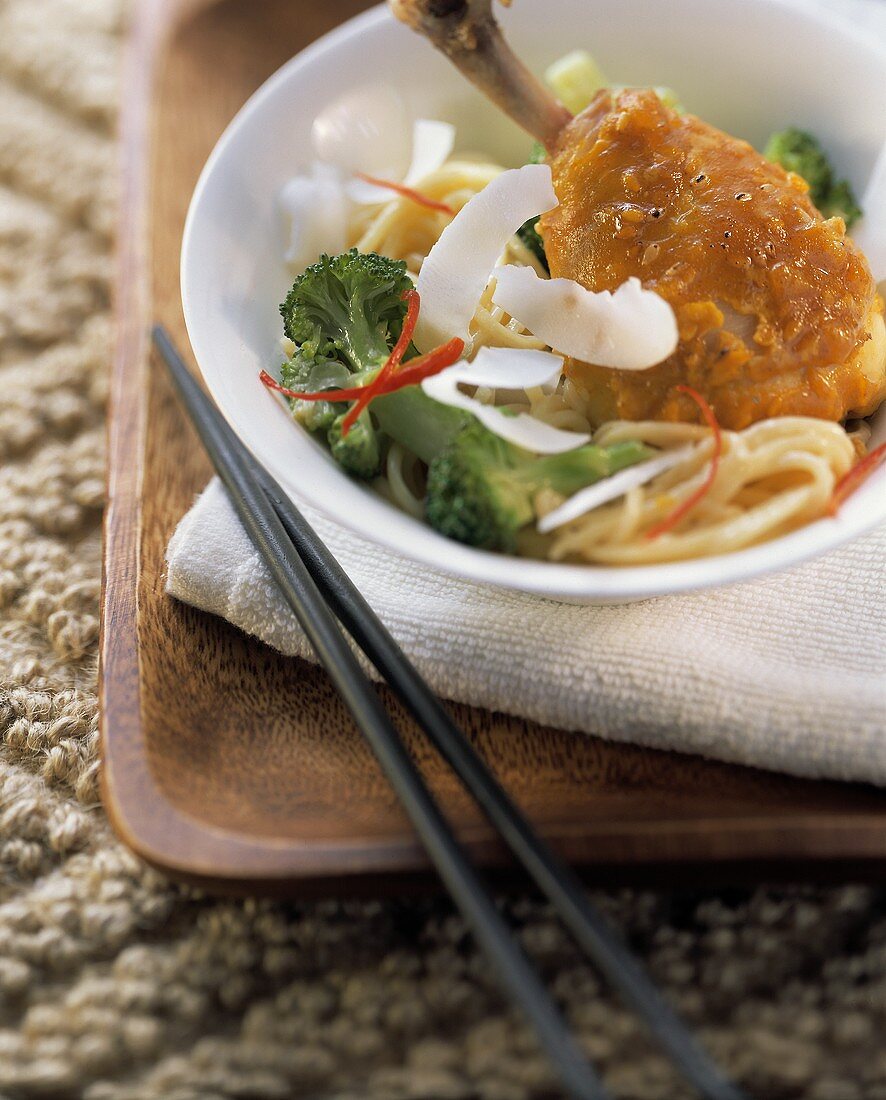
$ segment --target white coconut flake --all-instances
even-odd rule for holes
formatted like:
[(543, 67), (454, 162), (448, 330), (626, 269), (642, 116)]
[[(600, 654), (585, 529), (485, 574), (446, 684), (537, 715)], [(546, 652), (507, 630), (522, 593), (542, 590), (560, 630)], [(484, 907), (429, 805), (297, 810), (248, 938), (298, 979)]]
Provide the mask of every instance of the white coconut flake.
[[(455, 127), (443, 121), (428, 119), (416, 119), (412, 128), (411, 162), (404, 178), (389, 173), (380, 174), (381, 178), (403, 183), (410, 187), (415, 187), (427, 176), (438, 170), (445, 162), (452, 151), (455, 141)], [(349, 181), (346, 186), (349, 197), (358, 204), (373, 204), (389, 202), (393, 196), (390, 190), (356, 178)], [(380, 175), (365, 169), (360, 169), (369, 175)]]
[(630, 278), (613, 292), (591, 292), (573, 279), (543, 279), (530, 267), (506, 265), (495, 270), (496, 283), (493, 301), (539, 338), (563, 354), (593, 364), (625, 370), (645, 370), (665, 359), (676, 350), (679, 337), (676, 319), (671, 305), (653, 291), (644, 289), (638, 278)]
[(509, 442), (537, 454), (558, 454), (574, 449), (590, 441), (590, 434), (558, 429), (528, 414), (520, 413), (515, 415), (501, 408), (486, 404), (463, 392), (459, 387), (463, 385), (511, 391), (549, 385), (562, 371), (563, 359), (548, 352), (531, 349), (488, 348), (483, 347), (472, 362), (462, 361), (421, 383), (426, 394), (441, 403), (469, 411), (492, 432)]
[(471, 377), (465, 381), (474, 385), (488, 387), (497, 391), (507, 391), (523, 393), (530, 388), (548, 388), (557, 384), (562, 374), (563, 358), (557, 354), (538, 349), (519, 349), (504, 347), (482, 347), (471, 362), (461, 361), (449, 370), (460, 369)]
[(421, 351), (426, 351), (455, 335), (470, 343), (469, 325), (493, 269), (510, 239), (525, 221), (555, 207), (558, 201), (553, 188), (550, 166), (530, 165), (503, 172), (467, 203), (443, 232), (422, 264), (417, 287), (423, 303), (414, 340)]
[(364, 85), (343, 94), (317, 115), (312, 125), (311, 144), (316, 158), (309, 169), (288, 182), (278, 194), (278, 205), (286, 221), (286, 262), (296, 271), (301, 271), (322, 252), (339, 253), (346, 247), (346, 226), (351, 203), (372, 204), (390, 201), (391, 191), (351, 177), (358, 172), (412, 186), (441, 166), (451, 153), (455, 139), (455, 128), (448, 123), (430, 119), (412, 120), (402, 94), (391, 84)]
[(300, 273), (322, 253), (337, 254), (345, 249), (346, 241), (347, 200), (339, 173), (332, 166), (315, 163), (310, 174), (296, 177), (283, 186), (278, 196), (278, 206), (284, 222), (284, 231), (287, 245), (284, 257), (293, 272)]
[(421, 118), (416, 120), (413, 126), (412, 159), (404, 181), (406, 185), (413, 186), (420, 182), (423, 178), (438, 170), (445, 162), (452, 152), (455, 142), (456, 130), (452, 124), (439, 120)]
[(879, 283), (886, 281), (886, 144), (884, 144), (864, 193), (861, 204), (863, 217), (853, 230), (851, 236), (860, 249), (865, 253), (872, 271), (875, 281)]
[(604, 504), (623, 496), (631, 489), (645, 484), (660, 474), (689, 458), (695, 449), (695, 445), (691, 444), (674, 450), (666, 452), (647, 461), (625, 469), (576, 493), (561, 505), (540, 519), (537, 524), (539, 533), (547, 533), (572, 521)]
[(342, 94), (317, 115), (312, 125), (311, 141), (314, 153), (318, 160), (334, 165), (347, 175), (360, 171), (373, 176), (402, 181), (410, 165), (412, 120), (409, 110), (400, 92), (392, 84), (376, 83), (360, 86)]

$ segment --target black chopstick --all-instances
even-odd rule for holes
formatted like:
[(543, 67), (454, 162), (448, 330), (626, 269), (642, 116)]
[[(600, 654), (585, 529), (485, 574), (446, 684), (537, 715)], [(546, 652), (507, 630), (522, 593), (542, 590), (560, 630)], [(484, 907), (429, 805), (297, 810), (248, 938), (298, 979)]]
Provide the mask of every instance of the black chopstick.
[(425, 682), (329, 550), (270, 474), (242, 447), (243, 460), (249, 464), (311, 574), (334, 613), (431, 740), (563, 920), (579, 944), (642, 1019), (676, 1065), (702, 1096), (714, 1100), (742, 1100), (742, 1094), (724, 1075), (669, 1006), (638, 961), (600, 912), (592, 905), (575, 873), (563, 862), (533, 828)]
[(437, 869), (505, 986), (531, 1022), (540, 1041), (568, 1090), (578, 1100), (608, 1100), (608, 1095), (597, 1075), (576, 1044), (556, 1006), (498, 912), (493, 901), (454, 836), (339, 627), (251, 468), (242, 461), (242, 448), (181, 359), (164, 329), (157, 325), (152, 336), (167, 365), (174, 384), (248, 534), (356, 722), (369, 743)]
[[(537, 986), (539, 982), (512, 940), (452, 835), (331, 616), (332, 611), (404, 703), (567, 924), (582, 947), (646, 1023), (676, 1065), (702, 1096), (717, 1100), (740, 1100), (742, 1096), (698, 1045), (614, 931), (589, 902), (576, 876), (560, 861), (527, 822), (320, 539), (268, 472), (254, 460), (192, 377), (164, 331), (158, 326), (153, 335), (180, 393), (244, 523), (308, 635), (404, 802), (401, 784), (422, 796), (425, 824), (440, 844), (439, 828), (445, 833), (447, 853), (457, 857), (458, 870), (473, 905), (478, 890), (484, 894), (486, 915), (477, 910), (472, 922), (480, 940), (500, 965), (505, 959), (495, 952), (503, 934)], [(456, 900), (471, 919), (408, 804), (411, 817)], [(598, 1080), (585, 1063), (585, 1085), (597, 1091), (574, 1091), (574, 1095), (604, 1095)], [(537, 1019), (532, 1020), (566, 1083), (570, 1080)], [(511, 980), (512, 993), (532, 1017), (524, 998), (529, 986)], [(321, 618), (318, 643), (305, 620), (319, 612)], [(557, 1049), (562, 1049), (566, 1026), (557, 1018)], [(283, 562), (269, 559), (286, 541), (290, 539)], [(285, 537), (267, 519), (268, 504)], [(500, 928), (484, 923), (490, 911)], [(338, 664), (342, 644), (349, 660)], [(480, 921), (487, 936), (482, 936), (476, 922)], [(330, 631), (338, 641), (330, 647)], [(543, 1025), (552, 1026), (547, 1012)], [(366, 690), (373, 700), (367, 708)], [(252, 511), (256, 498), (262, 507)]]

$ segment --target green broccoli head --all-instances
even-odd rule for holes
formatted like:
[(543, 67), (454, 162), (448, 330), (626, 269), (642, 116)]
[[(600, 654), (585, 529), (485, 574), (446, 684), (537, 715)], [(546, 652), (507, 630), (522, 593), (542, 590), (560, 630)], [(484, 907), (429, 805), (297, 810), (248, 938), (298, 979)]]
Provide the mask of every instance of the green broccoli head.
[(425, 513), (431, 525), (447, 537), (484, 549), (512, 553), (516, 550), (518, 532), (535, 518), (534, 498), (541, 489), (550, 488), (566, 496), (649, 456), (651, 451), (639, 442), (627, 442), (604, 448), (589, 444), (558, 455), (536, 456), (504, 440), (473, 419), (429, 465)]
[(819, 197), (828, 193), (832, 184), (832, 170), (828, 160), (816, 138), (807, 132), (794, 128), (790, 128), (772, 135), (766, 147), (764, 154), (766, 158), (780, 165), (786, 170), (800, 175), (809, 184), (811, 196), (816, 203)]
[(538, 218), (534, 217), (526, 221), (517, 231), (517, 236), (528, 249), (532, 252), (542, 265), (549, 273), (549, 267), (545, 251), (544, 241), (538, 230)]
[(327, 439), (332, 455), (345, 471), (354, 477), (368, 480), (380, 475), (382, 463), (381, 444), (378, 433), (373, 424), (368, 411), (364, 411), (357, 419), (350, 429), (346, 437), (342, 435), (342, 422), (346, 414), (338, 415), (328, 428)]
[(772, 135), (763, 155), (787, 170), (801, 176), (809, 185), (811, 199), (825, 217), (841, 216), (849, 228), (862, 214), (848, 181), (836, 179), (831, 165), (818, 140), (807, 132), (794, 128), (790, 128)]
[[(280, 308), (286, 336), (296, 344), (292, 357), (285, 361), (280, 374), (285, 388), (306, 393), (347, 388), (362, 384), (385, 362), (401, 331), (407, 307), (403, 295), (413, 287), (404, 262), (352, 250), (336, 256), (323, 255), (298, 278)], [(290, 398), (292, 415), (310, 431), (326, 431), (333, 456), (351, 475), (366, 478), (377, 476), (381, 466), (381, 443), (368, 414), (361, 416), (346, 438), (342, 437), (341, 424), (348, 405), (326, 401), (301, 401)]]
[(295, 343), (304, 359), (313, 361), (335, 359), (345, 363), (354, 373), (376, 368), (384, 362), (400, 332), (407, 307), (403, 295), (413, 287), (404, 263), (373, 253), (365, 254), (352, 249), (333, 257), (324, 254), (298, 278), (280, 308), (286, 336)]
[(481, 548), (509, 552), (515, 549), (517, 531), (532, 520), (533, 514), (531, 498), (513, 472), (522, 457), (522, 452), (475, 422), (468, 425), (430, 465), (425, 506), (428, 523), (447, 537)]
[[(303, 353), (302, 349), (297, 348), (291, 358), (284, 361), (281, 370), (281, 382), (287, 389), (305, 392), (317, 392), (326, 389), (347, 387), (350, 383), (351, 374), (347, 366), (336, 359), (311, 358)], [(336, 418), (347, 408), (344, 404), (325, 401), (301, 401), (289, 397), (289, 404), (293, 417), (308, 430), (314, 432), (328, 429)]]
[[(545, 270), (549, 272), (549, 266), (547, 261), (543, 239), (538, 230), (538, 215), (527, 220), (517, 231), (517, 236), (522, 242), (535, 256), (543, 266)], [(531, 147), (528, 159), (528, 164), (539, 164), (545, 162), (547, 154), (543, 145), (536, 141)]]
[(857, 222), (862, 215), (862, 210), (849, 183), (843, 180), (834, 184), (826, 198), (818, 204), (822, 214), (826, 217), (842, 217), (848, 229)]

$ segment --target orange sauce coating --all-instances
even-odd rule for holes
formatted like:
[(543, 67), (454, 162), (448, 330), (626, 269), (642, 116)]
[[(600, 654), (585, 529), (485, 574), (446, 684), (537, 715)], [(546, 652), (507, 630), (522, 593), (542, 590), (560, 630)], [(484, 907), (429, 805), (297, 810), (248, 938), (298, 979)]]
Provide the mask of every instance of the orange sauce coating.
[(681, 340), (674, 355), (648, 371), (623, 372), (570, 360), (569, 374), (587, 393), (592, 416), (598, 421), (612, 418), (694, 420), (698, 410), (676, 387), (687, 383), (705, 396), (723, 427), (738, 429), (770, 415), (807, 415), (840, 421), (848, 412), (868, 413), (883, 397), (883, 380), (855, 363), (883, 307), (865, 258), (846, 235), (842, 219), (824, 220), (809, 198), (806, 182), (762, 158), (752, 147), (695, 118), (672, 111), (651, 90), (628, 90), (615, 95), (605, 91), (566, 127), (550, 162), (560, 205), (540, 220), (552, 276), (570, 277), (592, 290), (613, 290), (631, 275), (666, 299), (675, 310)]

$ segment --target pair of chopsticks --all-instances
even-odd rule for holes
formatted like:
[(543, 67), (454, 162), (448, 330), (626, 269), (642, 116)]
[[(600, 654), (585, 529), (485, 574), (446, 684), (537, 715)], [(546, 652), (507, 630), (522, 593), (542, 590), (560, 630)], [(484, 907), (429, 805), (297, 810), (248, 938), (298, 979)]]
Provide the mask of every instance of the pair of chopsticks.
[(588, 900), (578, 879), (537, 835), (339, 565), (333, 555), (268, 472), (249, 453), (189, 371), (162, 325), (152, 335), (183, 403), (243, 525), (401, 801), (438, 872), (496, 970), (502, 984), (528, 1018), (570, 1096), (579, 1100), (607, 1100), (608, 1092), (570, 1034), (563, 1017), (499, 913), (489, 893), (456, 839), (343, 633), (344, 628), (399, 697), (567, 925), (583, 949), (645, 1023), (681, 1073), (707, 1100), (742, 1100), (742, 1094), (720, 1071), (663, 999), (634, 956)]

